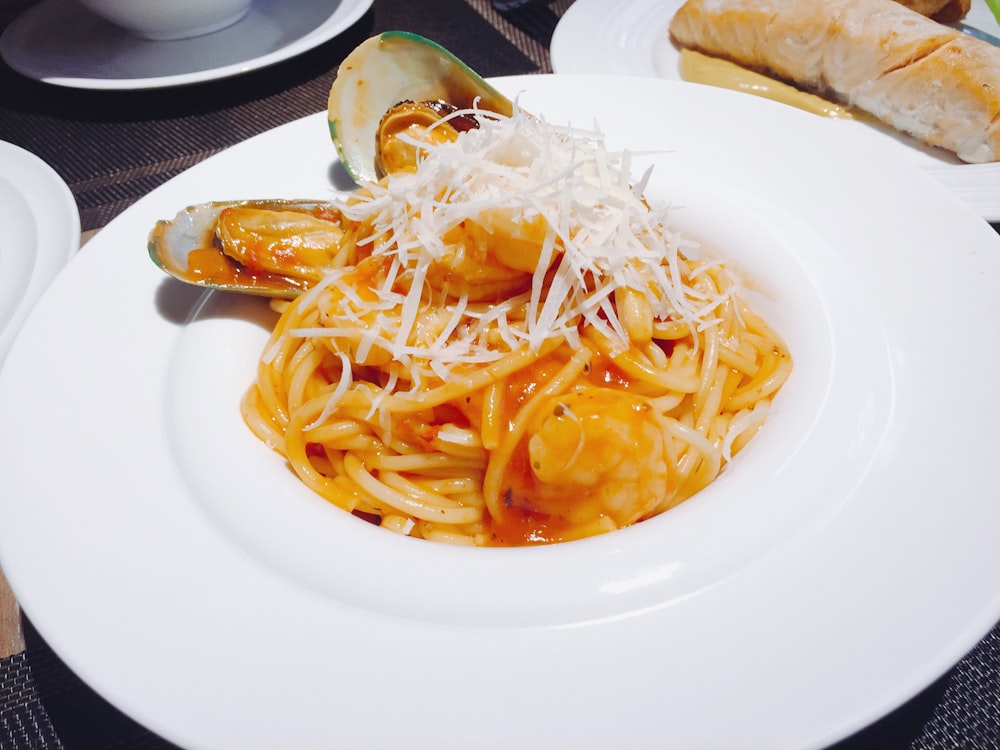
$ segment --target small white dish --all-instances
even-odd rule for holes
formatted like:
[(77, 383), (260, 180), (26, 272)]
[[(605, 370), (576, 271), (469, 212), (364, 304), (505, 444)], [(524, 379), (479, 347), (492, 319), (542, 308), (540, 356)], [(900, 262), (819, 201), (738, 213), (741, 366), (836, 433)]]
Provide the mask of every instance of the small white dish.
[(136, 36), (86, 10), (74, 0), (42, 0), (19, 15), (0, 36), (0, 54), (11, 67), (27, 77), (60, 86), (89, 89), (151, 89), (209, 81), (249, 72), (296, 56), (333, 38), (354, 24), (369, 8), (373, 0), (256, 0), (240, 21), (213, 33), (185, 39), (153, 41)]
[(78, 210), (70, 189), (50, 166), (33, 154), (15, 145), (0, 140), (0, 363), (2, 361), (21, 324), (41, 294), (79, 246), (80, 236), (80, 223)]
[(140, 37), (153, 40), (173, 40), (197, 36), (218, 31), (242, 19), (249, 9), (252, 0), (174, 0), (168, 3), (157, 0), (76, 0), (82, 5), (98, 16)]
[[(183, 748), (405, 747), (429, 727), (438, 748), (670, 747), (730, 750), (824, 748), (900, 705), (959, 661), (1000, 618), (994, 461), (1000, 402), (992, 398), (1000, 348), (981, 332), (1000, 326), (1000, 238), (975, 213), (921, 171), (821, 118), (721, 89), (646, 78), (536, 75), (496, 79), (497, 88), (553, 122), (602, 126), (610, 149), (634, 148), (634, 171), (655, 162), (648, 195), (670, 205), (771, 298), (762, 311), (788, 341), (796, 366), (765, 428), (717, 483), (677, 508), (629, 529), (580, 542), (527, 549), (471, 549), (423, 542), (387, 533), (327, 504), (297, 480), (281, 458), (248, 432), (238, 409), (275, 318), (264, 300), (201, 291), (167, 278), (145, 255), (152, 224), (194, 202), (258, 197), (321, 198), (334, 192), (344, 174), (330, 142), (324, 111), (247, 140), (175, 177), (126, 209), (87, 244), (34, 309), (0, 374), (0, 563), (31, 621), (76, 674), (133, 718)], [(55, 472), (47, 446), (55, 434), (63, 446)], [(780, 147), (804, 158), (772, 160)]]
[[(614, 74), (646, 76), (681, 81), (679, 71), (679, 51), (670, 38), (669, 21), (685, 0), (622, 0), (614, 4), (601, 0), (576, 0), (560, 20), (553, 35), (550, 50), (553, 70), (558, 74)], [(1000, 222), (1000, 163), (985, 165), (966, 165), (944, 150), (930, 148), (909, 137), (879, 126), (859, 121), (839, 120), (837, 126), (863, 132), (882, 142), (887, 150), (925, 169), (990, 222)], [(960, 27), (1000, 37), (1000, 27), (983, 0), (975, 0)]]

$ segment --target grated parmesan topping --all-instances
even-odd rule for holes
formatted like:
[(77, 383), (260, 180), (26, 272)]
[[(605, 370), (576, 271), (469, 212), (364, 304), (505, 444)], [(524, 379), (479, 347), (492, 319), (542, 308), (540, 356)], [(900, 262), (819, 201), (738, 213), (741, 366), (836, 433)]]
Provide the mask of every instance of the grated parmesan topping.
[[(475, 117), (480, 125), (451, 142), (430, 145), (419, 141), (421, 154), (416, 172), (394, 174), (351, 195), (340, 207), (347, 218), (371, 224), (371, 236), (360, 241), (389, 268), (372, 298), (358, 293), (346, 277), (350, 269), (334, 270), (311, 295), (330, 288), (339, 294), (335, 314), (329, 311), (323, 327), (294, 330), (295, 336), (355, 337), (355, 362), (380, 349), (411, 370), (414, 390), (425, 380), (445, 381), (464, 366), (488, 363), (525, 346), (536, 350), (553, 337), (578, 342), (581, 325), (593, 327), (623, 351), (630, 342), (615, 305), (615, 291), (629, 288), (644, 297), (656, 321), (681, 321), (695, 330), (714, 325), (713, 313), (728, 296), (706, 296), (681, 269), (681, 260), (697, 258), (697, 246), (666, 226), (666, 207), (651, 208), (642, 196), (651, 171), (633, 181), (630, 152), (608, 152), (602, 132), (553, 125), (516, 109), (510, 118), (474, 109), (454, 114)], [(523, 259), (502, 256), (519, 248), (504, 232), (534, 232), (535, 270), (524, 271), (531, 288), (499, 301), (475, 301), (461, 282), (463, 257), (445, 237), (467, 221), (492, 230), (489, 261), (502, 273)], [(454, 262), (457, 280), (446, 293), (429, 279)]]

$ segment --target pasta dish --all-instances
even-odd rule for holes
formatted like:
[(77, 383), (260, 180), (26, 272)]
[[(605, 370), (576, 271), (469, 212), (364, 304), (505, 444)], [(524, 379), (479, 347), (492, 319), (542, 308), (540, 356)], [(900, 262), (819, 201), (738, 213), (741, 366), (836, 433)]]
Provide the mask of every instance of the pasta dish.
[(648, 176), (632, 179), (629, 153), (609, 153), (601, 133), (555, 126), (519, 111), (508, 117), (474, 109), (448, 115), (476, 121), (456, 138), (401, 134), (399, 147), (413, 152), (412, 164), (364, 186), (337, 204), (340, 214), (329, 222), (338, 239), (320, 278), (296, 299), (275, 304), (281, 314), (241, 407), (254, 434), (285, 456), (298, 477), (324, 499), (370, 522), (411, 537), (461, 544), (509, 546), (577, 540), (635, 524), (676, 506), (712, 482), (765, 421), (770, 401), (792, 371), (790, 355), (777, 333), (745, 304), (735, 274), (668, 226), (666, 208), (651, 207), (642, 196)]

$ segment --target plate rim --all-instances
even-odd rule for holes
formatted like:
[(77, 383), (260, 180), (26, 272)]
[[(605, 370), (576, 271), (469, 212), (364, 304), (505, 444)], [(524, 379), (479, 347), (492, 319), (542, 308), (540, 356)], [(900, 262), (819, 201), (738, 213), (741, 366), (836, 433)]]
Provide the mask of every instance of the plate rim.
[[(11, 67), (27, 77), (49, 84), (69, 88), (96, 90), (142, 90), (175, 87), (224, 79), (268, 67), (295, 57), (333, 39), (347, 30), (369, 10), (375, 0), (338, 0), (331, 13), (323, 23), (277, 50), (255, 57), (204, 70), (186, 73), (138, 78), (109, 78), (63, 75), (51, 71), (34, 69), (17, 57), (24, 52), (13, 46), (23, 28), (45, 14), (67, 0), (44, 0), (36, 5), (30, 6), (9, 24), (0, 37), (0, 53)], [(140, 40), (122, 29), (120, 37), (135, 39), (137, 43), (147, 45), (163, 45), (171, 43)]]

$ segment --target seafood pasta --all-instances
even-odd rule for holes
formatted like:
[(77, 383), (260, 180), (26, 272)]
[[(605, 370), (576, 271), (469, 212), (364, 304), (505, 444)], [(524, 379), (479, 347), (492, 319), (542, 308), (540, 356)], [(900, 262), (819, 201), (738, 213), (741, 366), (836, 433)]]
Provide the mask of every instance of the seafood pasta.
[(682, 502), (709, 484), (762, 425), (771, 399), (791, 372), (791, 357), (775, 331), (746, 305), (731, 271), (667, 227), (665, 210), (651, 208), (642, 196), (645, 180), (632, 181), (628, 153), (608, 154), (601, 134), (557, 127), (518, 111), (510, 117), (472, 110), (451, 114), (477, 122), (455, 138), (401, 134), (401, 144), (414, 150), (413, 163), (361, 188), (340, 204), (342, 237), (331, 265), (316, 284), (292, 301), (274, 303), (281, 314), (242, 406), (245, 419), (258, 437), (283, 454), (302, 481), (333, 504), (393, 531), (426, 539), (477, 545), (518, 545), (564, 541), (600, 534), (648, 519)]

